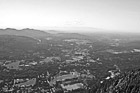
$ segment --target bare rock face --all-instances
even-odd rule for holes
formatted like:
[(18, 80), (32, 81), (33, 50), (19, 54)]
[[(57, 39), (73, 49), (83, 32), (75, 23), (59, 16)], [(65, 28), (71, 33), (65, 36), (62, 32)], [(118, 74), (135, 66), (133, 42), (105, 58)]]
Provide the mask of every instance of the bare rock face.
[(93, 88), (92, 93), (139, 93), (140, 91), (140, 69), (138, 70), (126, 72), (112, 79), (110, 79), (106, 81), (105, 81), (94, 89)]

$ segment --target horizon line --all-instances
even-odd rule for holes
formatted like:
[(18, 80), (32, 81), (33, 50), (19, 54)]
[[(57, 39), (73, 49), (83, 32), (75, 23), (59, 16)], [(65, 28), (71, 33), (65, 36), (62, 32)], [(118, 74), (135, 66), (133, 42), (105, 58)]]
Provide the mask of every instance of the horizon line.
[[(65, 33), (63, 32), (69, 33), (73, 33), (73, 30), (74, 32), (75, 33), (97, 33), (95, 32), (100, 33), (140, 33), (139, 31), (129, 31), (115, 30), (107, 30), (99, 28), (89, 27), (48, 27), (42, 28), (28, 27), (17, 28), (13, 27), (4, 27), (0, 28), (2, 30), (10, 29), (19, 30), (29, 29), (36, 30), (45, 31), (43, 32), (50, 31), (54, 31), (61, 32)], [(75, 31), (79, 31), (77, 32), (75, 32)], [(80, 31), (82, 32), (78, 32)], [(89, 31), (91, 32), (88, 32)]]

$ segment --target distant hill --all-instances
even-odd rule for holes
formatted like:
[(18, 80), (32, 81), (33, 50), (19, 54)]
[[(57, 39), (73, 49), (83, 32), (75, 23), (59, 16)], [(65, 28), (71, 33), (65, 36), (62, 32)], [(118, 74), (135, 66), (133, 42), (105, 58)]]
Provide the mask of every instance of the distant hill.
[(35, 38), (41, 38), (52, 37), (56, 39), (64, 39), (68, 38), (66, 39), (70, 38), (71, 40), (71, 38), (84, 39), (88, 39), (88, 36), (76, 33), (62, 33), (58, 31), (58, 32), (54, 30), (43, 31), (41, 30), (30, 29), (28, 28), (20, 30), (9, 28), (5, 28), (7, 29), (0, 29), (0, 35), (8, 35), (23, 36)]
[(89, 39), (92, 38), (85, 35), (77, 33), (57, 33), (59, 34), (54, 34), (53, 37), (57, 39)]
[[(118, 39), (120, 43), (126, 43), (132, 41), (130, 42), (135, 41), (140, 41), (140, 34), (132, 33), (134, 34), (128, 33), (108, 33), (110, 32), (106, 33), (104, 32), (100, 33), (102, 32), (82, 33), (76, 33), (78, 32), (69, 33), (64, 31), (58, 30), (42, 30), (30, 29), (28, 28), (19, 30), (11, 28), (8, 28), (4, 29), (0, 29), (0, 35), (8, 35), (23, 36), (35, 38), (44, 38), (51, 37), (55, 40), (71, 39), (88, 39), (94, 42), (98, 42), (109, 43), (114, 42), (115, 39)], [(86, 29), (83, 30), (86, 31)], [(88, 32), (88, 29), (87, 30)]]
[(26, 28), (27, 29), (18, 30), (10, 28), (6, 28), (8, 29), (0, 29), (0, 35), (14, 35), (21, 36), (34, 37), (46, 37), (51, 35), (52, 34), (39, 30), (32, 29)]

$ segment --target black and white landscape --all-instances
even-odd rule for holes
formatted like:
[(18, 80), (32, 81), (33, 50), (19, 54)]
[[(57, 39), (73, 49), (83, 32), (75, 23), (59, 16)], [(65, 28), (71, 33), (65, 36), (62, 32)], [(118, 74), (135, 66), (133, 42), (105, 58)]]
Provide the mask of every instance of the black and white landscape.
[(138, 93), (139, 89), (139, 85), (140, 63), (140, 34), (120, 33), (122, 34), (106, 33), (88, 33), (84, 34), (74, 33), (60, 33), (56, 31), (58, 33), (49, 33), (50, 31), (45, 32), (40, 30), (28, 29), (30, 28), (19, 30), (8, 28), (6, 29), (1, 29), (0, 32), (0, 89), (1, 93), (24, 93), (22, 92), (29, 93), (61, 93), (65, 92), (76, 93), (107, 93), (117, 93), (117, 91), (120, 93), (124, 92), (127, 93), (134, 93)]
[(140, 93), (140, 0), (0, 0), (0, 93)]

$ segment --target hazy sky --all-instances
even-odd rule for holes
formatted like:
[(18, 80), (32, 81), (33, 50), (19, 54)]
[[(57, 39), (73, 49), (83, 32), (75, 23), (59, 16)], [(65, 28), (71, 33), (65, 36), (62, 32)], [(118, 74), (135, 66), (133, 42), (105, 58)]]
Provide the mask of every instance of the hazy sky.
[(5, 27), (14, 28), (36, 28), (40, 29), (47, 27), (90, 27), (104, 29), (108, 30), (133, 31), (140, 31), (140, 0), (0, 0), (0, 28), (7, 28)]

